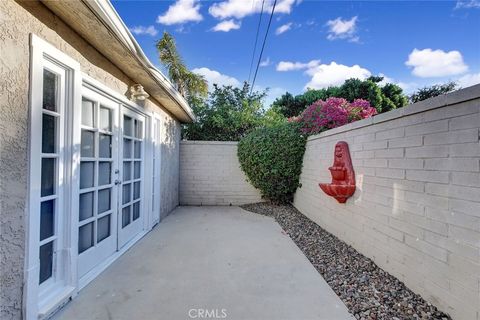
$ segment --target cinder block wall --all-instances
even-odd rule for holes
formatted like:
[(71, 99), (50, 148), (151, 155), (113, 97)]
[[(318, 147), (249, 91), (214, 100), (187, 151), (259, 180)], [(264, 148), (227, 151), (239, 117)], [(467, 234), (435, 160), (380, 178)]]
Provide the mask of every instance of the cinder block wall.
[(246, 181), (246, 177), (241, 170), (237, 155), (237, 142), (201, 141), (182, 141), (180, 144), (180, 182), (179, 193), (180, 205), (238, 205), (262, 201), (259, 191), (252, 186)]
[[(451, 94), (424, 101), (413, 105), (325, 132), (309, 138), (304, 159), (301, 179), (302, 187), (297, 190), (293, 204), (304, 214), (324, 228), (372, 259), (381, 267), (401, 280), (411, 289), (456, 319), (480, 319), (480, 148), (479, 139), (480, 117), (480, 84)], [(334, 145), (341, 140), (348, 142), (356, 175), (357, 191), (344, 205), (324, 194), (318, 186), (318, 182), (331, 182), (331, 177), (328, 168), (332, 165)]]

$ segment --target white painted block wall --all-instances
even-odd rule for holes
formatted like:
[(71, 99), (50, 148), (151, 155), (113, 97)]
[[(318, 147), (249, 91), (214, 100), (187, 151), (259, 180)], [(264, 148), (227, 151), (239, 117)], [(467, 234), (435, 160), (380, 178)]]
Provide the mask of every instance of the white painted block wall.
[[(373, 260), (381, 267), (401, 280), (411, 289), (456, 319), (480, 320), (480, 148), (479, 139), (480, 117), (480, 84), (448, 95), (439, 97), (325, 132), (308, 139), (301, 178), (302, 187), (297, 190), (294, 202), (295, 207), (318, 224)], [(318, 182), (331, 182), (331, 177), (328, 168), (332, 165), (334, 145), (341, 140), (348, 142), (356, 175), (357, 192), (345, 204), (341, 204), (321, 191)]]
[(180, 180), (179, 195), (180, 205), (238, 205), (262, 201), (259, 191), (246, 181), (246, 177), (240, 168), (240, 164), (237, 157), (237, 142), (205, 141), (182, 141), (180, 144)]

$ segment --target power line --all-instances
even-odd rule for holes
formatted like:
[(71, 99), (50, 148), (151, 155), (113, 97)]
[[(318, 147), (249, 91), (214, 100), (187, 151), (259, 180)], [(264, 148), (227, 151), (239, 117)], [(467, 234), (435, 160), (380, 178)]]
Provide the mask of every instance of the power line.
[(258, 61), (256, 68), (255, 74), (254, 76), (250, 90), (250, 94), (252, 93), (255, 82), (257, 75), (259, 67), (263, 53), (270, 27), (273, 16), (275, 9), (277, 1), (278, 0), (275, 0), (273, 5), (269, 21), (265, 35), (263, 42), (262, 47)]
[[(261, 23), (264, 5), (265, 0), (262, 0), (262, 5), (259, 20), (258, 22), (256, 34), (254, 48), (252, 55), (252, 57), (250, 67), (248, 81), (249, 84), (250, 82), (251, 74), (256, 51), (256, 47), (257, 45), (259, 32)], [(253, 3), (252, 8), (254, 7), (255, 0), (253, 0), (252, 5)]]

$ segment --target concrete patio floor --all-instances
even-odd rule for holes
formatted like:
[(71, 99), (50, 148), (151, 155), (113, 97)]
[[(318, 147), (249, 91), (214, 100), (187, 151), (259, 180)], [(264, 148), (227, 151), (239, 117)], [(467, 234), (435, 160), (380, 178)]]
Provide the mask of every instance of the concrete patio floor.
[[(130, 319), (227, 319), (258, 320), (273, 319), (353, 319), (345, 306), (292, 241), (272, 218), (246, 212), (239, 207), (179, 207), (96, 279), (81, 291), (79, 295), (53, 318), (58, 319)], [(209, 310), (207, 314), (198, 309)]]

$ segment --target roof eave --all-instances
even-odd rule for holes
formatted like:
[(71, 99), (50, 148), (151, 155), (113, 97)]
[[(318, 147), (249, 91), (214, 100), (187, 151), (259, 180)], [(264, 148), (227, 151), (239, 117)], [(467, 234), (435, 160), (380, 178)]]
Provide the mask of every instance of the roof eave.
[(194, 121), (195, 117), (189, 105), (168, 79), (150, 62), (137, 42), (109, 1), (104, 0), (72, 1), (55, 1), (41, 0), (44, 4), (87, 41), (130, 78), (135, 82), (143, 85), (146, 91), (166, 109), (181, 122), (186, 123)]

